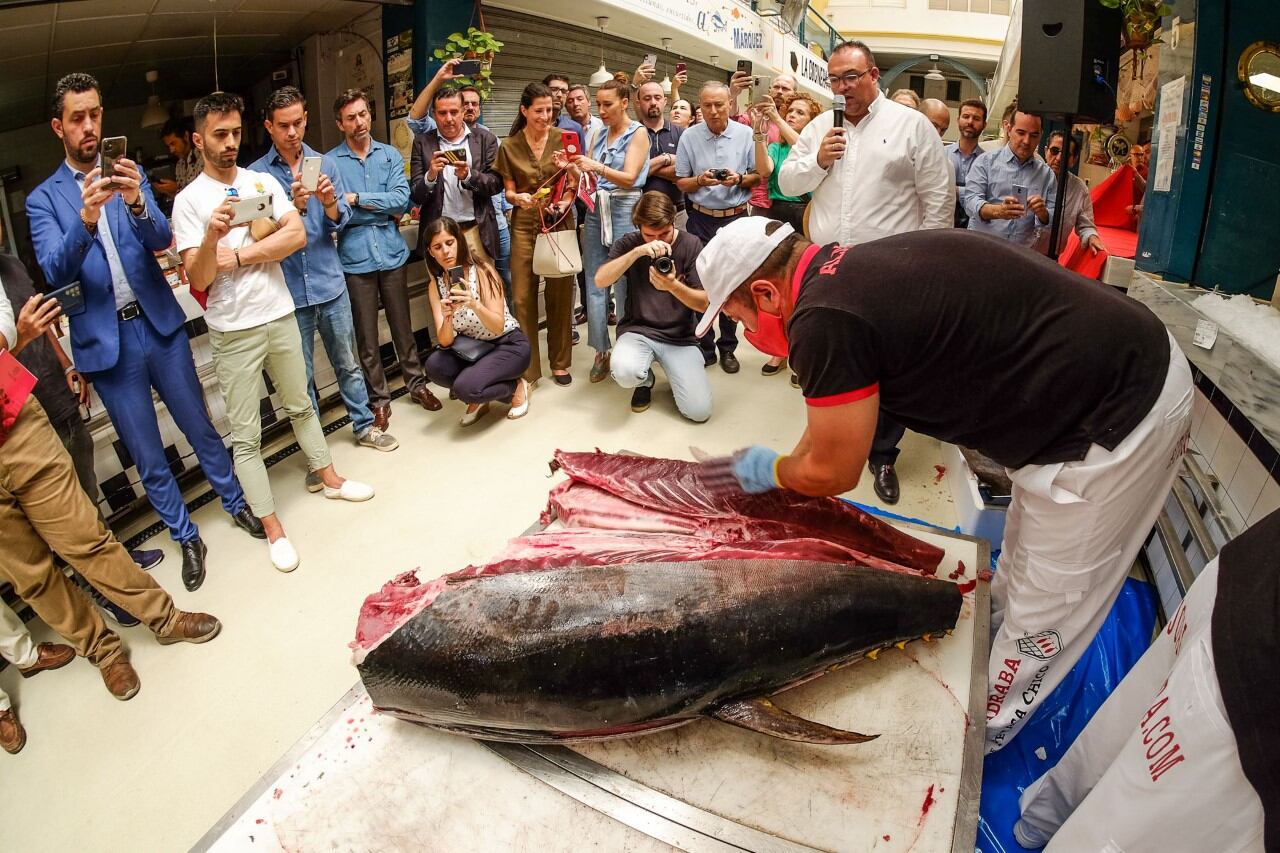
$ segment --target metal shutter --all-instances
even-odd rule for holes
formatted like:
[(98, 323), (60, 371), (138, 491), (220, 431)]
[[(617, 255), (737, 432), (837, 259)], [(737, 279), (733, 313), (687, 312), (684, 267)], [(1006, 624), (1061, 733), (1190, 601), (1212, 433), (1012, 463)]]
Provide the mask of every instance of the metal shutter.
[[(486, 6), (484, 23), (504, 47), (494, 60), (492, 93), (484, 108), (484, 122), (500, 138), (506, 136), (518, 112), (521, 92), (528, 83), (541, 80), (551, 72), (565, 73), (574, 83), (587, 81), (600, 66), (600, 31), (572, 26), (553, 20)], [(647, 52), (658, 54), (657, 80), (673, 75), (676, 62), (687, 61), (689, 80), (681, 95), (696, 103), (698, 89), (706, 80), (728, 81), (729, 72), (651, 47), (605, 35), (604, 47), (605, 65), (611, 71), (624, 70), (631, 74)]]

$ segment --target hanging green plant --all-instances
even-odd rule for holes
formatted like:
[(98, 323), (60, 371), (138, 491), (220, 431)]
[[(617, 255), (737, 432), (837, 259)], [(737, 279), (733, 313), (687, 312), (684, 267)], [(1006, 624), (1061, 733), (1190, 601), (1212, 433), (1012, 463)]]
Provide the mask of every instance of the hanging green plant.
[(481, 69), (477, 75), (456, 77), (454, 81), (466, 85), (473, 85), (480, 92), (482, 99), (487, 100), (492, 88), (492, 63), (494, 58), (504, 45), (490, 33), (470, 26), (465, 32), (455, 32), (450, 35), (443, 46), (434, 50), (433, 55), (437, 60), (446, 61), (455, 57), (481, 60)]
[(1161, 25), (1161, 19), (1173, 13), (1172, 7), (1160, 0), (1097, 0), (1105, 7), (1121, 10), (1124, 22), (1124, 47), (1135, 51), (1140, 54), (1147, 48), (1159, 41), (1155, 36)]

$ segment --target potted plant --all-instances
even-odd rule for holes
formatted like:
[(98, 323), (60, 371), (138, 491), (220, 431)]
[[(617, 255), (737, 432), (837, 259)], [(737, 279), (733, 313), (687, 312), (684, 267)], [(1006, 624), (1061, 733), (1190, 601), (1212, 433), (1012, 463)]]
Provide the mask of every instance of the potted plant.
[(488, 99), (492, 86), (491, 72), (493, 59), (504, 45), (490, 33), (470, 26), (465, 33), (457, 32), (450, 35), (443, 46), (434, 50), (433, 54), (436, 59), (443, 61), (459, 56), (465, 59), (477, 59), (481, 61), (481, 70), (476, 76), (461, 76), (455, 79), (463, 83), (475, 86), (484, 100)]
[(1117, 8), (1121, 11), (1124, 22), (1124, 47), (1140, 53), (1158, 41), (1155, 36), (1163, 17), (1172, 14), (1172, 8), (1161, 0), (1098, 0), (1106, 8)]

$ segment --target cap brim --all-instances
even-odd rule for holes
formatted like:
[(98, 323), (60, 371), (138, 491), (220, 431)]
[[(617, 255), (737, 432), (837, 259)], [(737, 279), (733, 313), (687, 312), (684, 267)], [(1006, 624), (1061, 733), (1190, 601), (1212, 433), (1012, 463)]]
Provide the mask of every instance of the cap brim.
[(709, 330), (716, 319), (722, 311), (724, 303), (728, 297), (726, 297), (718, 303), (711, 301), (708, 306), (697, 326), (695, 335), (700, 338)]

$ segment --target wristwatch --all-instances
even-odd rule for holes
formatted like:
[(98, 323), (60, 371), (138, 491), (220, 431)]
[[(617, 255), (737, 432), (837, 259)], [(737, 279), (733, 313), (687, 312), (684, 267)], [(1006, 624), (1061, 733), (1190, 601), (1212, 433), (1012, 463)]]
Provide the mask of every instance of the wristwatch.
[(354, 206), (359, 206), (359, 196), (358, 191), (357, 193), (353, 193), (354, 197), (353, 207)]
[(147, 208), (142, 197), (140, 196), (136, 203), (126, 205), (133, 216), (137, 217), (143, 214)]
[(753, 141), (758, 142), (764, 141), (765, 137), (763, 133), (759, 132), (755, 132), (753, 135)]

